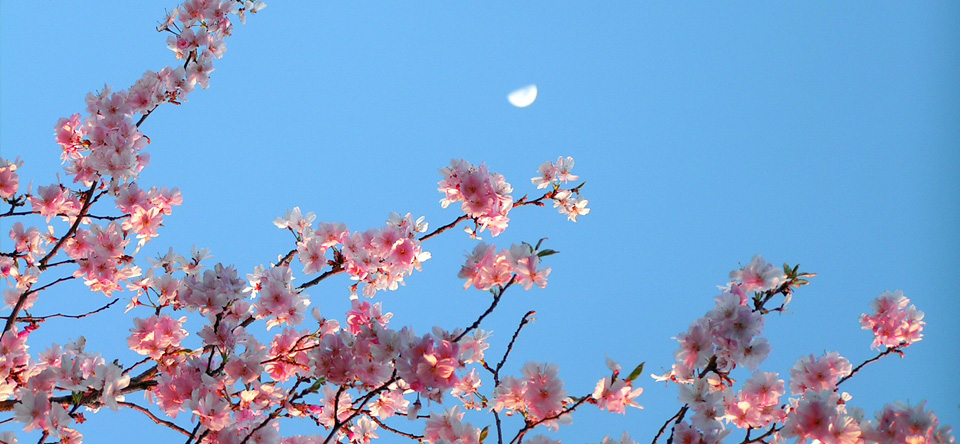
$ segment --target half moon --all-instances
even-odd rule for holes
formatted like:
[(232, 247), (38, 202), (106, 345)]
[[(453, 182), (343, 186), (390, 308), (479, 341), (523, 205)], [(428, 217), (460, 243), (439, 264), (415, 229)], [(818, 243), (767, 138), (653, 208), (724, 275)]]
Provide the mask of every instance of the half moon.
[(537, 85), (532, 84), (511, 92), (507, 97), (509, 102), (514, 106), (520, 108), (524, 108), (533, 104), (537, 97), (538, 92)]

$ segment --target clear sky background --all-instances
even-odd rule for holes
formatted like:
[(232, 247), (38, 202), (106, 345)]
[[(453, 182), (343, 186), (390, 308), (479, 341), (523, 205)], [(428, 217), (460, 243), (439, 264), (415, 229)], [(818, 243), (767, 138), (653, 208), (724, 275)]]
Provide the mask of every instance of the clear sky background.
[[(295, 205), (358, 230), (381, 226), (391, 211), (425, 216), (433, 228), (453, 220), (460, 212), (439, 207), (438, 170), (455, 157), (485, 163), (513, 183), (515, 198), (536, 191), (529, 181), (541, 162), (573, 155), (592, 212), (574, 225), (550, 208), (514, 210), (510, 229), (494, 240), (500, 246), (547, 237), (545, 246), (562, 252), (545, 261), (553, 270), (547, 290), (510, 291), (484, 328), (494, 332), (490, 356), (500, 354), (522, 314), (535, 309), (537, 322), (525, 329), (507, 366), (515, 375), (526, 360), (557, 363), (569, 394), (586, 395), (607, 372), (606, 355), (629, 367), (646, 360), (648, 373), (670, 368), (677, 344), (672, 338), (709, 310), (728, 273), (758, 253), (775, 263), (791, 262), (820, 275), (795, 295), (788, 314), (768, 317), (765, 332), (774, 350), (761, 369), (783, 375), (802, 356), (836, 350), (856, 364), (875, 354), (857, 319), (879, 293), (900, 288), (926, 315), (925, 340), (907, 349), (906, 358), (890, 357), (870, 366), (842, 387), (871, 415), (889, 401), (927, 402), (944, 423), (960, 427), (960, 327), (960, 228), (960, 3), (933, 2), (790, 2), (737, 4), (641, 2), (426, 2), (415, 4), (367, 2), (275, 2), (235, 31), (207, 89), (194, 92), (182, 107), (164, 105), (144, 123), (153, 162), (140, 178), (142, 186), (179, 186), (186, 200), (144, 252), (210, 247), (216, 259), (247, 273), (293, 248), (293, 240), (271, 222)], [(84, 95), (108, 84), (118, 89), (130, 87), (144, 72), (177, 63), (154, 27), (173, 2), (2, 2), (0, 10), (0, 156), (24, 159), (23, 183), (50, 184), (61, 166), (52, 130), (57, 119), (85, 110)], [(436, 324), (450, 329), (469, 325), (488, 304), (488, 293), (464, 289), (455, 274), (475, 242), (456, 230), (424, 245), (435, 257), (399, 291), (377, 294), (396, 326), (413, 325), (421, 334)], [(580, 409), (573, 424), (550, 436), (566, 443), (596, 442), (625, 431), (645, 443), (678, 407), (676, 387), (657, 384), (644, 374), (642, 409), (621, 416)], [(140, 357), (125, 348), (133, 316), (123, 317), (121, 303), (104, 315), (83, 321), (50, 321), (30, 340), (34, 353), (84, 333), (91, 349), (129, 365)], [(103, 411), (80, 427), (87, 443), (180, 442), (183, 437), (153, 424), (139, 413)], [(44, 295), (33, 314), (86, 312), (108, 301), (77, 284)], [(346, 276), (307, 291), (326, 316), (341, 318), (348, 305)], [(530, 82), (539, 85), (539, 99), (526, 110), (510, 107), (505, 94)]]

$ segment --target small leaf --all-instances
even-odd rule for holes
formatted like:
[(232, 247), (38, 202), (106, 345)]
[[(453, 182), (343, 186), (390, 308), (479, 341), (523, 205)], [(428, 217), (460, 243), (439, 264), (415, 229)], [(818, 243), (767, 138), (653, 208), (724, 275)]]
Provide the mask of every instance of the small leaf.
[(310, 393), (318, 391), (320, 388), (325, 382), (325, 377), (320, 377), (311, 385), (307, 391), (308, 392)]
[(786, 263), (784, 263), (783, 268), (785, 274), (790, 275), (791, 273), (791, 267)]
[(635, 380), (642, 374), (645, 363), (646, 362), (642, 362), (632, 371), (626, 379), (627, 381), (631, 381)]
[(543, 249), (545, 250), (538, 251), (537, 254), (538, 257), (544, 257), (552, 255), (559, 253), (560, 252), (552, 249)]
[(489, 431), (489, 425), (483, 428), (480, 434), (479, 439), (479, 440), (482, 444), (488, 435)]

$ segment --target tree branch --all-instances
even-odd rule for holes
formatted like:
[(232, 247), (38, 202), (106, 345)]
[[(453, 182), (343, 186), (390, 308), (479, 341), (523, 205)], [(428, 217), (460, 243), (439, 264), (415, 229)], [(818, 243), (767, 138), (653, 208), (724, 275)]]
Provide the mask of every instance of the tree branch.
[(108, 308), (120, 300), (116, 298), (104, 306), (90, 312), (78, 315), (67, 315), (58, 313), (51, 315), (36, 317), (21, 317), (17, 318), (17, 322), (41, 322), (47, 319), (59, 317), (75, 319), (80, 319), (100, 312)]
[(122, 401), (118, 401), (118, 405), (122, 405), (129, 408), (142, 412), (157, 424), (162, 425), (188, 436), (192, 435), (188, 431), (171, 422), (161, 419), (145, 408), (133, 403)]
[(489, 315), (495, 308), (499, 302), (503, 293), (516, 281), (516, 275), (513, 275), (510, 280), (495, 293), (492, 303), (484, 313), (469, 327), (463, 332), (455, 338), (452, 342), (458, 342), (471, 331), (477, 328), (485, 317)]

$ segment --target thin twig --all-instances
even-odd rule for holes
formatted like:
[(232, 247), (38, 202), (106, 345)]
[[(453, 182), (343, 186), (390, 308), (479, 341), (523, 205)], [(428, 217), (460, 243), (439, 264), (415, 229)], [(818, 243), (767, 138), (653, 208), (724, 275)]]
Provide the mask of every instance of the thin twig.
[(404, 437), (422, 442), (424, 436), (404, 432), (386, 425), (383, 421), (376, 417), (372, 415), (367, 414), (368, 417), (376, 423), (382, 428), (386, 430), (396, 434)]
[(844, 382), (849, 379), (861, 369), (868, 364), (877, 361), (882, 358), (892, 353), (895, 353), (903, 357), (903, 353), (902, 348), (907, 346), (909, 344), (903, 343), (895, 347), (887, 349), (876, 356), (867, 360), (860, 364), (856, 367), (852, 369), (851, 373), (846, 376), (842, 378), (837, 382), (836, 386), (838, 386)]
[[(62, 236), (52, 248), (38, 263), (38, 269), (42, 272), (48, 267), (48, 263), (53, 256), (57, 253), (66, 240), (74, 235), (94, 200), (93, 195), (99, 182), (92, 185), (83, 195), (83, 204), (74, 221), (69, 230)], [(26, 300), (29, 294), (29, 289), (19, 297), (10, 314), (2, 333), (4, 333), (10, 330), (15, 324), (16, 319)]]
[(363, 408), (372, 398), (380, 392), (385, 390), (397, 380), (397, 372), (395, 368), (390, 379), (375, 389), (353, 402), (354, 403), (360, 401), (359, 405), (351, 408), (355, 409), (352, 414), (342, 421), (338, 420), (338, 403), (341, 392), (344, 386), (336, 393), (334, 403), (334, 410), (332, 413), (334, 421), (334, 425), (328, 435), (324, 440), (324, 444), (328, 444), (331, 440), (341, 428), (363, 412)]
[(47, 319), (61, 317), (75, 319), (80, 319), (100, 312), (108, 308), (120, 300), (116, 298), (104, 306), (90, 312), (78, 315), (67, 315), (59, 313), (55, 314), (37, 317), (18, 317), (17, 322), (41, 322)]
[(495, 293), (492, 303), (484, 313), (469, 327), (454, 339), (452, 342), (458, 342), (470, 332), (475, 329), (478, 328), (483, 319), (493, 311), (499, 302), (503, 294), (516, 280), (516, 275), (513, 275), (510, 280)]
[(556, 413), (532, 422), (528, 421), (524, 426), (511, 441), (511, 444), (520, 444), (525, 434), (529, 431), (543, 423), (548, 421), (552, 421), (572, 412), (588, 400), (591, 399), (591, 395), (587, 395), (582, 397), (572, 405), (562, 409)]
[(188, 437), (188, 439), (185, 444), (190, 444), (193, 440), (201, 426), (202, 425), (198, 422), (193, 430)]
[(187, 436), (191, 436), (191, 433), (171, 422), (161, 419), (145, 408), (134, 403), (122, 401), (117, 401), (118, 405), (122, 405), (129, 408), (142, 412), (157, 424), (163, 425)]
[(661, 427), (658, 432), (653, 439), (652, 444), (656, 444), (659, 438), (665, 431), (667, 427), (671, 422), (679, 417), (684, 411), (683, 409), (687, 406), (685, 405), (675, 414), (667, 420), (665, 422)]
[(138, 366), (152, 359), (149, 356), (142, 359), (142, 360), (135, 363), (128, 368), (122, 371), (122, 374), (125, 375), (131, 371)]
[(512, 349), (522, 329), (527, 323), (531, 322), (530, 317), (537, 313), (534, 311), (528, 311), (523, 317), (521, 321), (513, 335), (501, 360), (497, 365), (495, 371), (495, 379), (498, 379), (499, 373), (506, 361), (508, 356)]
[(465, 214), (460, 216), (453, 221), (447, 224), (442, 226), (431, 232), (419, 238), (419, 241), (424, 241), (436, 236), (443, 232), (448, 230), (454, 227), (461, 222), (471, 218)]
[(329, 277), (340, 273), (344, 271), (341, 264), (336, 263), (333, 268), (323, 273), (316, 278), (303, 284), (296, 288), (296, 292), (299, 293), (308, 288), (316, 285), (325, 279)]
[[(295, 393), (285, 402), (281, 403), (280, 407), (277, 407), (274, 411), (269, 414), (267, 418), (249, 432), (245, 438), (241, 442), (241, 444), (246, 444), (254, 434), (274, 419), (278, 417), (282, 411), (286, 408), (286, 406), (303, 397), (312, 390), (314, 386), (311, 385), (299, 393)], [(299, 378), (290, 390), (290, 393), (295, 392), (300, 385), (305, 382), (305, 378)]]

